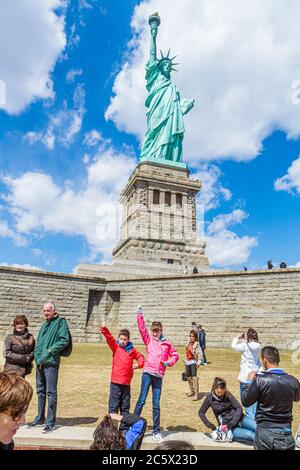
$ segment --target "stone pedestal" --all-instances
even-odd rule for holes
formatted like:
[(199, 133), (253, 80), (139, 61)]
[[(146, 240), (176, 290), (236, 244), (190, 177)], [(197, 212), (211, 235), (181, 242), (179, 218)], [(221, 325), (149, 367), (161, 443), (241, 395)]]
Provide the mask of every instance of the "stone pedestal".
[(188, 169), (184, 167), (178, 167), (146, 161), (141, 161), (129, 179), (127, 184), (121, 194), (121, 202), (123, 206), (123, 214), (120, 240), (113, 252), (113, 265), (124, 264), (125, 259), (128, 264), (134, 264), (134, 261), (145, 263), (150, 271), (154, 270), (158, 272), (168, 264), (167, 271), (182, 271), (186, 265), (190, 271), (195, 266), (200, 270), (209, 266), (208, 259), (205, 255), (205, 243), (197, 231), (196, 208), (195, 197), (201, 187), (201, 183), (197, 180), (190, 179)]

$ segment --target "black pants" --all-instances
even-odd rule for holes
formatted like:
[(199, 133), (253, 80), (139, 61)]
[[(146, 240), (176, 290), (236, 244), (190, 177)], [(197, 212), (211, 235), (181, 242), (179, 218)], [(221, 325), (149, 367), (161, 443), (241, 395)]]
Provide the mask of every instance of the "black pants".
[(293, 436), (291, 432), (269, 428), (264, 428), (257, 426), (255, 437), (254, 446), (254, 450), (295, 450), (295, 441)]
[(187, 378), (192, 377), (196, 377), (197, 375), (197, 365), (195, 364), (190, 364), (192, 365), (187, 365), (185, 366), (186, 372), (186, 376)]
[(206, 359), (205, 349), (201, 348), (203, 353), (203, 360), (206, 364), (207, 362), (207, 357)]
[(130, 405), (130, 385), (126, 385), (111, 383), (110, 386), (109, 409), (109, 413), (116, 413), (120, 412), (123, 416), (129, 413)]

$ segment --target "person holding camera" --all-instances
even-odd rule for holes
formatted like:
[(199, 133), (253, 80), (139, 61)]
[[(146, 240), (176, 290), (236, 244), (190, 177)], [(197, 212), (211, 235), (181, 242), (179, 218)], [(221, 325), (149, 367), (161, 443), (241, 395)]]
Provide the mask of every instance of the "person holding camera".
[[(243, 392), (247, 384), (248, 376), (249, 372), (258, 372), (261, 366), (259, 356), (261, 349), (261, 345), (259, 342), (257, 331), (250, 327), (246, 333), (242, 333), (233, 339), (232, 344), (232, 348), (236, 351), (241, 353), (240, 372), (238, 376), (238, 379), (240, 383), (240, 395), (242, 399)], [(253, 405), (245, 408), (246, 416), (255, 421), (256, 407), (256, 402)]]

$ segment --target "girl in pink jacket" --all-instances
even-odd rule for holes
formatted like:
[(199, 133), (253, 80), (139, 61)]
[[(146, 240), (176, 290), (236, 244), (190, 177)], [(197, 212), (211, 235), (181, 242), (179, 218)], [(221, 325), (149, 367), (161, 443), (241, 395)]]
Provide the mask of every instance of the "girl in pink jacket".
[(164, 438), (160, 431), (160, 401), (162, 386), (162, 381), (166, 368), (172, 366), (178, 361), (179, 357), (177, 352), (171, 342), (163, 335), (161, 322), (156, 321), (152, 322), (151, 329), (152, 336), (150, 335), (145, 325), (144, 318), (141, 310), (141, 306), (137, 307), (137, 322), (139, 331), (146, 348), (146, 358), (143, 370), (140, 395), (133, 414), (141, 415), (142, 410), (146, 400), (151, 385), (152, 388), (153, 418), (153, 440), (160, 443)]

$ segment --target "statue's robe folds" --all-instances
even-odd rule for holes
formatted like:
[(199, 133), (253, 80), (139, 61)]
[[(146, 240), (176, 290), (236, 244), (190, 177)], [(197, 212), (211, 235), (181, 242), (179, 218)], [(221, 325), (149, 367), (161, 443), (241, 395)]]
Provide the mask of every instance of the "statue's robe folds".
[(183, 116), (180, 104), (180, 96), (175, 85), (170, 80), (162, 74), (159, 68), (159, 61), (157, 60), (150, 64), (146, 64), (146, 73), (147, 89), (149, 93), (145, 103), (146, 107), (149, 109), (147, 113), (147, 130), (141, 151), (140, 159), (148, 157), (164, 159), (177, 162), (181, 162), (182, 156), (182, 143), (184, 132), (184, 127)]

